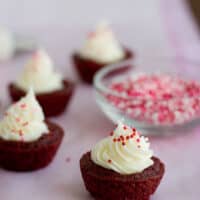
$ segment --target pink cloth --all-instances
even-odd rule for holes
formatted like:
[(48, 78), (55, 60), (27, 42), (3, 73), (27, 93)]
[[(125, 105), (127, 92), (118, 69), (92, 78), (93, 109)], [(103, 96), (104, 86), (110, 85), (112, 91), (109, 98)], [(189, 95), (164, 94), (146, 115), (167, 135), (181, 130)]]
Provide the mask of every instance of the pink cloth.
[[(65, 137), (60, 149), (52, 164), (45, 169), (29, 173), (17, 173), (0, 170), (0, 199), (5, 200), (76, 200), (87, 200), (92, 199), (84, 187), (79, 168), (79, 160), (82, 154), (87, 151), (100, 139), (104, 137), (113, 129), (113, 125), (101, 112), (95, 103), (93, 96), (93, 90), (88, 86), (81, 84), (77, 86), (76, 91), (67, 112), (59, 118), (52, 119), (60, 124), (65, 130)], [(199, 157), (200, 147), (200, 127), (198, 127), (190, 134), (177, 135), (173, 137), (165, 138), (151, 138), (153, 151), (166, 163), (166, 174), (159, 188), (156, 193), (152, 198), (154, 200), (197, 200), (200, 196), (200, 161)], [(195, 53), (200, 47), (196, 31), (190, 17), (181, 0), (158, 0), (161, 4), (160, 14), (164, 24), (165, 33), (167, 33), (169, 41), (170, 51), (179, 56), (195, 55)], [(78, 38), (80, 30), (74, 29), (69, 30), (62, 28), (49, 27), (42, 29), (35, 29), (34, 33), (50, 49), (50, 55), (54, 55), (56, 62), (63, 65), (66, 62), (60, 63), (61, 57), (61, 51), (64, 56), (63, 61), (67, 55), (71, 50), (73, 41), (69, 38)], [(1, 84), (0, 93), (2, 105), (1, 110), (1, 114), (8, 104), (8, 98), (6, 94), (6, 86), (10, 81), (15, 79), (21, 65), (24, 63), (25, 57), (18, 57), (12, 61), (1, 64), (0, 72)], [(62, 68), (63, 72), (73, 77), (71, 70)], [(125, 31), (124, 35), (128, 34), (127, 42), (131, 41), (132, 35)], [(182, 37), (177, 36), (181, 31)], [(129, 26), (124, 29), (129, 31)]]

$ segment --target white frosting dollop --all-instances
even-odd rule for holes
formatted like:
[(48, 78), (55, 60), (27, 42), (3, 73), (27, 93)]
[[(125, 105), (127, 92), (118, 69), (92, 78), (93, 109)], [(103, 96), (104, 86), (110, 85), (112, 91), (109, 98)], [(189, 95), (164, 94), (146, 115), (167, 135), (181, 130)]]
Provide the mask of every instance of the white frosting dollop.
[(14, 40), (13, 34), (8, 30), (2, 27), (0, 27), (0, 59), (1, 61), (6, 60), (12, 57), (14, 53), (15, 49)]
[(106, 23), (100, 23), (97, 27), (95, 31), (90, 33), (83, 47), (79, 52), (81, 57), (88, 59), (90, 59), (96, 61), (96, 62), (105, 64), (115, 62), (125, 57), (125, 53), (123, 49), (115, 37), (113, 33)]
[(36, 94), (41, 93), (46, 93), (62, 89), (63, 85), (62, 80), (63, 80), (61, 75), (55, 72), (53, 68), (53, 64), (50, 58), (44, 50), (37, 50), (39, 51), (35, 52), (31, 59), (27, 64), (24, 69), (24, 70), (19, 78), (16, 82), (16, 86), (25, 91), (28, 91), (30, 87), (32, 87)]
[(150, 143), (149, 145), (148, 139), (143, 136), (140, 136), (136, 130), (124, 125), (120, 122), (115, 130), (114, 129), (113, 135), (106, 138), (102, 140), (92, 149), (91, 154), (91, 158), (93, 162), (105, 168), (113, 170), (118, 173), (126, 175), (130, 174), (139, 173), (153, 164), (152, 155), (153, 157), (153, 152), (150, 148)]
[(39, 104), (36, 99), (32, 89), (31, 89), (25, 97), (24, 97), (19, 101), (11, 106), (7, 111), (3, 119), (0, 123), (0, 137), (5, 140), (14, 141), (23, 141), (27, 142), (34, 141), (41, 137), (43, 134), (47, 134), (50, 132), (49, 131), (44, 121), (44, 115), (42, 110)]

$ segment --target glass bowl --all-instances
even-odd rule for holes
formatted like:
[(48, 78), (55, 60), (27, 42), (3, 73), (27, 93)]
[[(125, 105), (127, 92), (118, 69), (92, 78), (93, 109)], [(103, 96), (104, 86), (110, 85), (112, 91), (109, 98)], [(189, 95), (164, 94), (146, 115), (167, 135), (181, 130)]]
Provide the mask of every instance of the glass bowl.
[[(147, 135), (157, 135), (155, 134), (169, 135), (180, 131), (186, 133), (193, 128), (199, 123), (200, 113), (200, 62), (188, 60), (181, 58), (160, 58), (147, 57), (143, 58), (136, 58), (124, 61), (116, 64), (110, 65), (98, 71), (94, 78), (94, 84), (96, 101), (105, 115), (115, 123), (122, 119), (127, 124), (143, 130), (143, 133)], [(137, 95), (137, 91), (133, 96), (126, 95), (128, 90), (124, 91), (119, 83), (125, 82), (131, 80), (137, 80), (142, 77), (152, 77), (155, 76), (162, 80), (167, 80), (160, 92), (164, 91), (164, 96), (149, 97), (149, 93), (154, 86), (148, 84), (143, 88), (140, 83), (139, 88), (140, 95)], [(175, 91), (173, 95), (167, 93), (168, 88), (179, 87), (179, 83), (173, 81), (180, 80), (180, 87), (185, 87), (186, 82), (190, 84), (187, 88), (187, 91), (191, 91), (194, 93), (179, 93)], [(123, 87), (124, 88), (130, 87), (126, 83)], [(138, 83), (132, 82), (135, 88)], [(148, 94), (146, 94), (147, 91), (145, 87), (148, 87)], [(116, 86), (118, 90), (113, 90)]]

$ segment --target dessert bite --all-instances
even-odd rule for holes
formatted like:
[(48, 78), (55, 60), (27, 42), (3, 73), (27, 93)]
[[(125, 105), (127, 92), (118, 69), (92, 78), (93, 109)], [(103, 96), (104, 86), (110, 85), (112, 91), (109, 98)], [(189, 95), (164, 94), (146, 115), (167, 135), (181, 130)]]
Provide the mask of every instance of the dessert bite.
[(125, 48), (119, 43), (114, 34), (110, 28), (107, 23), (102, 22), (97, 26), (96, 30), (93, 31), (89, 33), (85, 42), (82, 48), (78, 51), (73, 54), (73, 61), (76, 68), (82, 80), (88, 83), (92, 83), (94, 75), (98, 70), (105, 66), (109, 64), (115, 63), (129, 58), (132, 57), (132, 52), (126, 48)]
[(155, 192), (164, 174), (165, 168), (163, 163), (157, 157), (153, 156), (153, 152), (150, 148), (150, 145), (147, 138), (140, 135), (135, 129), (119, 123), (117, 127), (110, 136), (102, 140), (89, 152), (83, 155), (80, 161), (80, 166), (82, 175), (86, 188), (95, 199), (108, 200), (114, 200), (118, 199), (123, 200), (149, 200), (150, 196)]
[(72, 95), (74, 88), (74, 84), (70, 81), (63, 78), (59, 73), (55, 72), (53, 68), (53, 64), (50, 58), (44, 50), (39, 50), (35, 52), (31, 59), (26, 65), (20, 77), (15, 81), (10, 84), (8, 88), (11, 97), (13, 101), (17, 101), (26, 94), (30, 87), (32, 87), (36, 95), (38, 101), (42, 107), (45, 114), (45, 116), (55, 116), (61, 114), (65, 109)]
[(12, 105), (6, 112), (4, 117), (0, 123), (0, 167), (10, 170), (17, 171), (30, 171), (45, 167), (52, 161), (62, 140), (64, 133), (61, 127), (49, 121), (45, 121), (44, 115), (42, 109), (36, 99), (33, 90), (31, 89), (26, 96), (19, 101)]

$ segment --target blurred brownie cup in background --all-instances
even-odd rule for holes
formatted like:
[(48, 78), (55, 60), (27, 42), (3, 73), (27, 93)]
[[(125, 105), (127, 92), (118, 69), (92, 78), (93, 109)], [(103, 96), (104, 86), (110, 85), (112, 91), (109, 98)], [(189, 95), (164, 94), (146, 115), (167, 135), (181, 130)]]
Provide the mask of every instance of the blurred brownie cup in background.
[(83, 46), (80, 50), (78, 50), (73, 54), (72, 58), (74, 65), (82, 80), (86, 82), (91, 84), (93, 80), (94, 75), (98, 70), (107, 65), (115, 63), (132, 57), (133, 55), (132, 51), (129, 49), (121, 45), (115, 36), (111, 29), (106, 22), (102, 22), (97, 26), (96, 30), (93, 31), (89, 33), (85, 42)]
[(60, 114), (64, 111), (68, 104), (72, 95), (74, 88), (74, 84), (70, 81), (62, 77), (59, 73), (55, 72), (53, 67), (53, 62), (44, 50), (37, 50), (33, 55), (29, 62), (26, 65), (20, 77), (15, 81), (11, 83), (8, 88), (11, 97), (13, 101), (17, 101), (26, 94), (30, 87), (32, 87), (36, 95), (38, 101), (42, 107), (46, 117), (52, 116), (56, 116)]

